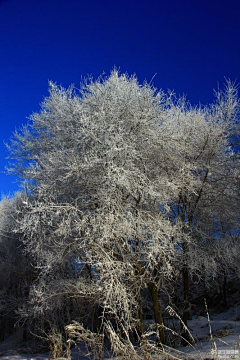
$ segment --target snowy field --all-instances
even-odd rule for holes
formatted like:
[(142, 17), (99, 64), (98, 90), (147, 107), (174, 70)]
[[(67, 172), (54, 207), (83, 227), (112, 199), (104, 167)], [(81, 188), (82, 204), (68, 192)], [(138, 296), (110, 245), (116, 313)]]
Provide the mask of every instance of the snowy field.
[[(218, 359), (240, 359), (240, 305), (238, 305), (229, 309), (227, 312), (211, 316), (210, 321), (212, 336), (210, 336), (209, 323), (207, 317), (200, 316), (196, 317), (189, 321), (189, 328), (193, 337), (197, 340), (193, 347), (183, 347), (176, 350), (180, 351), (178, 357), (181, 359), (213, 359), (218, 357)], [(49, 360), (49, 353), (33, 355), (20, 354), (16, 351), (10, 349), (11, 343), (11, 339), (0, 345), (0, 360)], [(73, 349), (72, 354), (72, 360), (81, 360), (90, 359), (80, 355)], [(106, 359), (110, 360), (110, 357), (106, 354), (105, 360)], [(4, 351), (4, 347), (9, 349)], [(116, 360), (121, 358), (119, 357), (114, 359)], [(65, 358), (58, 358), (59, 360)]]

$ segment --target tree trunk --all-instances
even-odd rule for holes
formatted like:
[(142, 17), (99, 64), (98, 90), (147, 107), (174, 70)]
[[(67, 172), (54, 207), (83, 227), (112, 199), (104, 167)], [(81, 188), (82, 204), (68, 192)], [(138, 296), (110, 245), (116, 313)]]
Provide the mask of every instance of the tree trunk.
[(183, 310), (182, 319), (183, 324), (182, 325), (182, 334), (181, 334), (183, 338), (182, 341), (182, 345), (186, 346), (187, 345), (188, 345), (190, 341), (191, 344), (191, 338), (189, 333), (187, 329), (186, 328), (188, 324), (188, 321), (190, 313), (189, 293), (189, 274), (187, 265), (184, 265), (182, 272), (183, 280), (184, 303), (183, 306), (184, 306)]
[(2, 320), (0, 324), (1, 325), (0, 330), (0, 342), (4, 341), (5, 339), (5, 335), (6, 321), (6, 317), (4, 316), (3, 315)]
[(227, 304), (227, 283), (226, 274), (224, 270), (223, 285), (223, 303), (225, 307)]
[(156, 285), (152, 283), (148, 283), (148, 289), (151, 295), (153, 303), (154, 316), (156, 325), (157, 324), (158, 326), (159, 324), (158, 331), (157, 343), (160, 347), (162, 343), (163, 345), (165, 340), (163, 325), (164, 325), (160, 308), (159, 299), (159, 290), (156, 286)]
[(139, 299), (139, 308), (138, 312), (139, 320), (139, 329), (140, 335), (143, 335), (144, 334), (144, 330), (143, 317), (142, 308), (141, 299)]

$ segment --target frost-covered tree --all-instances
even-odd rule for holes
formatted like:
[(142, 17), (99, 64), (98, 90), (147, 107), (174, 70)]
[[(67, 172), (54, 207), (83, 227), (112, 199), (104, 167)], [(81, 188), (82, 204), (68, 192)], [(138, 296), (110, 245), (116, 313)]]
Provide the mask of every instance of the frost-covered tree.
[(221, 242), (221, 238), (224, 234), (222, 224), (231, 232), (238, 232), (239, 212), (239, 160), (232, 145), (232, 135), (239, 133), (239, 122), (238, 118), (239, 104), (235, 87), (231, 83), (227, 82), (225, 91), (216, 91), (216, 102), (210, 106), (193, 108), (183, 99), (172, 105), (168, 111), (168, 117), (161, 127), (168, 142), (168, 166), (167, 170), (171, 184), (177, 188), (177, 198), (173, 193), (169, 203), (170, 209), (168, 215), (174, 222), (179, 222), (182, 234), (180, 243), (182, 251), (181, 258), (184, 298), (183, 322), (187, 324), (189, 304), (189, 274), (201, 274), (203, 267), (206, 273), (213, 277), (218, 268), (217, 263), (208, 257), (208, 244), (213, 247), (215, 237)]
[[(143, 349), (146, 344), (145, 329), (143, 320), (146, 291), (151, 299), (158, 344), (164, 342), (164, 336), (161, 299), (162, 285), (174, 280), (174, 273), (182, 272), (184, 283), (184, 311), (183, 318), (185, 324), (189, 297), (189, 272), (199, 273), (203, 266), (207, 269), (206, 273), (215, 271), (214, 264), (206, 261), (205, 243), (211, 241), (218, 230), (217, 224), (225, 222), (236, 232), (236, 212), (238, 199), (237, 184), (239, 180), (238, 161), (232, 152), (230, 142), (232, 134), (236, 134), (238, 101), (234, 87), (229, 83), (224, 93), (218, 92), (216, 102), (213, 106), (193, 108), (183, 99), (176, 100), (173, 95), (157, 91), (148, 84), (139, 85), (135, 76), (120, 75), (115, 69), (108, 78), (88, 79), (78, 91), (72, 87), (67, 90), (51, 83), (49, 97), (44, 100), (41, 111), (31, 116), (29, 124), (14, 135), (9, 150), (14, 162), (8, 171), (26, 182), (29, 196), (22, 201), (22, 216), (15, 229), (23, 234), (23, 242), (27, 252), (41, 271), (31, 290), (28, 311), (35, 317), (50, 311), (58, 319), (57, 324), (69, 325), (66, 329), (71, 336), (91, 342), (94, 332), (98, 336), (107, 335), (115, 352), (133, 353), (132, 334), (138, 334)], [(83, 304), (84, 312), (73, 311)], [(222, 208), (226, 209), (227, 216), (223, 217)], [(68, 303), (67, 315), (63, 307)], [(90, 327), (93, 332), (82, 330)], [(70, 319), (76, 321), (69, 326)]]
[[(125, 336), (137, 326), (143, 331), (142, 317), (141, 290), (147, 288), (151, 296), (156, 324), (163, 325), (159, 301), (159, 294), (162, 279), (171, 276), (172, 263), (175, 251), (174, 242), (176, 226), (159, 212), (159, 206), (168, 200), (162, 182), (168, 181), (163, 168), (163, 139), (159, 134), (160, 130), (159, 123), (166, 104), (166, 96), (162, 93), (156, 93), (149, 85), (139, 86), (135, 77), (130, 78), (113, 71), (110, 77), (103, 81), (90, 82), (81, 88), (81, 96), (77, 96), (72, 89), (66, 90), (51, 84), (50, 96), (43, 104), (41, 113), (32, 115), (32, 123), (23, 129), (22, 134), (16, 134), (11, 146), (11, 152), (16, 162), (14, 172), (29, 181), (30, 190), (35, 197), (26, 207), (25, 214), (20, 226), (25, 235), (25, 245), (42, 269), (42, 276), (39, 285), (43, 286), (46, 294), (54, 292), (56, 298), (60, 294), (53, 285), (53, 281), (59, 288), (59, 275), (62, 281), (70, 276), (74, 281), (73, 286), (76, 290), (75, 282), (81, 282), (82, 290), (79, 284), (76, 296), (82, 297), (91, 280), (91, 296), (104, 313), (110, 313), (118, 327), (124, 326)], [(47, 304), (44, 293), (37, 289), (35, 294), (41, 294), (42, 305)], [(159, 340), (163, 342), (163, 329), (159, 326)]]

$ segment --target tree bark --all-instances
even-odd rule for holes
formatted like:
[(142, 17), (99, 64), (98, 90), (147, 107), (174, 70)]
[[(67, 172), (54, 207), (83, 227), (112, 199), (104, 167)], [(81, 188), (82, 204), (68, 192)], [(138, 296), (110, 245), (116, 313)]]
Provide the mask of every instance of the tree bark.
[(159, 298), (159, 290), (156, 286), (156, 285), (152, 283), (148, 283), (148, 289), (151, 295), (153, 303), (153, 307), (154, 313), (155, 323), (160, 326), (158, 326), (158, 332), (157, 343), (160, 347), (165, 341), (165, 338), (163, 326), (163, 321), (160, 307)]
[(142, 308), (141, 299), (139, 299), (139, 309), (138, 313), (139, 319), (139, 327), (140, 335), (143, 335), (144, 334), (144, 330), (143, 317)]
[(5, 334), (6, 322), (6, 318), (4, 315), (2, 318), (0, 332), (0, 342), (4, 341), (5, 339)]
[(227, 306), (227, 282), (226, 273), (224, 270), (223, 283), (223, 302), (224, 306)]
[(182, 328), (182, 334), (181, 334), (183, 338), (182, 341), (182, 345), (188, 345), (190, 341), (191, 344), (191, 338), (189, 333), (187, 329), (186, 328), (188, 324), (188, 321), (190, 313), (189, 293), (189, 273), (187, 265), (184, 265), (182, 272), (183, 280), (184, 303), (183, 305), (184, 305), (182, 317), (182, 323), (183, 321)]

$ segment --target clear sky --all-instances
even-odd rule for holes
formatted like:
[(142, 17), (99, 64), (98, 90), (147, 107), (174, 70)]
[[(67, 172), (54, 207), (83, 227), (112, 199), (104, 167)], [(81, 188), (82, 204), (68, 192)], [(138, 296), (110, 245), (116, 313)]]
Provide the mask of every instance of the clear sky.
[(123, 72), (136, 73), (141, 83), (146, 78), (149, 82), (155, 74), (154, 85), (165, 90), (174, 89), (177, 94), (186, 94), (191, 103), (208, 103), (213, 101), (213, 89), (224, 82), (224, 77), (240, 82), (240, 0), (89, 0), (0, 0), (0, 119), (1, 123), (0, 142), (0, 194), (7, 194), (16, 190), (18, 185), (13, 183), (14, 179), (3, 174), (7, 155), (3, 143), (8, 141), (13, 131), (27, 122), (27, 118), (31, 113), (39, 110), (39, 104), (48, 93), (48, 79), (67, 87), (72, 83), (78, 86), (82, 77), (91, 74), (96, 77), (104, 72), (108, 74), (115, 65)]

